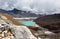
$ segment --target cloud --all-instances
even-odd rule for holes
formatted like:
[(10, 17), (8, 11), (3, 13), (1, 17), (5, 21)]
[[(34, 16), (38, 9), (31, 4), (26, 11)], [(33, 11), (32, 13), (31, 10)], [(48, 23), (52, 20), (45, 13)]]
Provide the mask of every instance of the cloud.
[(31, 11), (36, 13), (37, 14), (46, 14), (44, 13), (49, 14), (59, 13), (60, 11), (60, 0), (0, 0), (0, 9), (9, 10), (13, 10), (15, 8), (21, 10)]

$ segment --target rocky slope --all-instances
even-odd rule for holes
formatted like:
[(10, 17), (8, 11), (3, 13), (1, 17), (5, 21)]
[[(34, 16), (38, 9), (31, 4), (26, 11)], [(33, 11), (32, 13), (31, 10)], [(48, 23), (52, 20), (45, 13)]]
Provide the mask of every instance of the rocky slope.
[[(41, 39), (43, 37), (44, 39), (47, 39), (45, 38), (44, 37), (45, 36), (56, 36), (56, 34), (47, 30), (43, 28), (38, 26), (39, 25), (34, 25), (39, 27), (35, 27), (31, 26), (27, 27), (19, 23), (17, 20), (13, 19), (14, 18), (7, 14), (0, 14), (0, 39)], [(53, 37), (53, 38), (54, 38), (55, 37)], [(49, 39), (50, 39), (50, 38), (49, 37)], [(41, 37), (41, 36), (42, 36), (42, 37)]]
[(37, 39), (30, 31), (26, 26), (20, 24), (14, 19), (10, 16), (6, 14), (0, 14), (0, 39)]
[(60, 33), (60, 14), (56, 14), (52, 15), (48, 15), (41, 17), (37, 18), (35, 21), (36, 23), (42, 27), (43, 27), (51, 31), (56, 33)]

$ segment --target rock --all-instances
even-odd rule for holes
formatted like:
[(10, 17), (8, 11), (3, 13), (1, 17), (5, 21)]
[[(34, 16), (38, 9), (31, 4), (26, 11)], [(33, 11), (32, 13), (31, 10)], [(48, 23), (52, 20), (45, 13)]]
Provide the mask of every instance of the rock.
[(33, 35), (27, 27), (23, 26), (15, 26), (11, 28), (12, 31), (16, 38), (17, 39), (37, 39), (37, 38), (33, 36)]
[[(29, 29), (29, 28), (27, 28), (26, 26), (21, 25), (20, 23), (18, 23), (18, 21), (16, 21), (15, 19), (13, 19), (13, 17), (10, 16), (5, 14), (0, 14), (0, 17), (1, 19), (0, 19), (0, 30), (1, 32), (0, 32), (1, 34), (0, 34), (0, 37), (1, 39), (38, 39), (34, 36)], [(17, 23), (17, 24), (16, 24)]]
[(14, 36), (9, 36), (7, 37), (1, 39), (15, 39)]

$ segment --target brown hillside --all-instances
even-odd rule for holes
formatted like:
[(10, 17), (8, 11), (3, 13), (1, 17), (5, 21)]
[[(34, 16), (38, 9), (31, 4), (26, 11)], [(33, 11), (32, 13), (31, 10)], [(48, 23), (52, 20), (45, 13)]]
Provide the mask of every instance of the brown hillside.
[(36, 22), (36, 23), (42, 27), (49, 29), (51, 31), (56, 32), (60, 32), (60, 14), (55, 14), (53, 15), (49, 15), (41, 17), (40, 17), (34, 21)]
[(13, 17), (7, 14), (4, 14), (0, 13), (0, 19), (2, 15), (3, 16), (4, 16), (8, 19), (6, 20), (10, 20), (13, 24), (17, 25), (21, 25), (17, 20), (13, 19)]

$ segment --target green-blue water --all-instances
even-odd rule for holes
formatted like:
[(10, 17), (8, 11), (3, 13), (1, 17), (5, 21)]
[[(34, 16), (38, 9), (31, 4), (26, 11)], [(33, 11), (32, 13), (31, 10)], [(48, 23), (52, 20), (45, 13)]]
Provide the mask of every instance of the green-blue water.
[(26, 21), (28, 20), (22, 20), (18, 22), (20, 22), (20, 23), (26, 26), (34, 26), (36, 23), (32, 20)]

